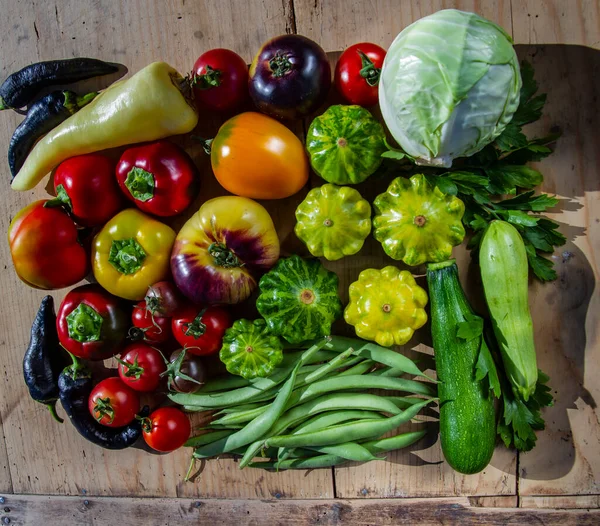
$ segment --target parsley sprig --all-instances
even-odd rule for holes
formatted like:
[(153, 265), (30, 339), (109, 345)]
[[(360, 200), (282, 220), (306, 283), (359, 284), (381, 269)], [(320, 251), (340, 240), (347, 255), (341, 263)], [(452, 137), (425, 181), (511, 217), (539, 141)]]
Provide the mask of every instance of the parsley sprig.
[[(526, 247), (529, 264), (536, 277), (542, 281), (551, 281), (557, 278), (552, 261), (543, 256), (553, 252), (555, 247), (563, 245), (567, 240), (558, 230), (558, 223), (540, 214), (556, 206), (558, 199), (547, 194), (536, 194), (534, 190), (543, 180), (542, 173), (525, 164), (531, 161), (539, 161), (552, 153), (551, 145), (558, 138), (557, 134), (529, 139), (523, 132), (522, 127), (541, 118), (546, 98), (545, 94), (537, 94), (538, 86), (535, 80), (532, 66), (524, 61), (520, 69), (523, 82), (520, 94), (520, 104), (511, 121), (500, 136), (492, 143), (473, 156), (459, 160), (455, 163), (457, 168), (445, 172), (432, 169), (418, 169), (425, 172), (427, 179), (444, 193), (458, 196), (465, 204), (464, 225), (474, 232), (467, 246), (476, 253), (487, 225), (495, 219), (504, 220), (514, 225), (522, 235)], [(414, 162), (413, 158), (401, 150), (390, 148), (383, 157), (406, 163)]]

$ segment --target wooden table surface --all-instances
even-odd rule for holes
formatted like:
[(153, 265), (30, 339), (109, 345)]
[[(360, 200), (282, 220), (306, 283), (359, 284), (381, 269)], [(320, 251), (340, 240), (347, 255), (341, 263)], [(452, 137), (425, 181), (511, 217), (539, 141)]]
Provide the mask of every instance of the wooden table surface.
[[(387, 47), (399, 31), (414, 20), (446, 7), (475, 11), (503, 26), (514, 38), (519, 56), (533, 62), (542, 90), (548, 93), (547, 111), (532, 133), (556, 127), (563, 131), (555, 153), (540, 165), (546, 179), (541, 189), (563, 199), (551, 216), (561, 222), (568, 243), (553, 255), (560, 278), (549, 284), (531, 283), (530, 298), (540, 367), (549, 374), (557, 403), (544, 414), (547, 424), (533, 452), (519, 455), (499, 446), (488, 468), (478, 475), (460, 476), (443, 462), (438, 440), (427, 438), (407, 450), (389, 455), (386, 461), (329, 470), (271, 473), (248, 469), (240, 471), (233, 459), (207, 461), (194, 483), (182, 482), (190, 459), (187, 449), (159, 457), (136, 450), (105, 452), (82, 439), (69, 424), (55, 424), (42, 406), (30, 401), (20, 373), (31, 322), (43, 293), (26, 287), (16, 279), (6, 241), (0, 244), (0, 356), (0, 524), (241, 524), (342, 524), (489, 523), (598, 524), (600, 499), (600, 427), (595, 400), (600, 400), (600, 301), (596, 285), (600, 275), (600, 141), (600, 2), (596, 0), (375, 0), (368, 2), (336, 0), (63, 0), (59, 1), (1, 0), (0, 77), (35, 61), (75, 56), (91, 56), (124, 63), (133, 73), (154, 60), (164, 60), (185, 73), (202, 52), (214, 47), (230, 47), (249, 61), (264, 39), (280, 34), (297, 32), (315, 40), (332, 53), (364, 39)], [(339, 273), (342, 292), (363, 268), (389, 263), (377, 243), (370, 241), (359, 255), (327, 266)], [(2, 180), (0, 230), (6, 232), (11, 217), (25, 204), (47, 195), (42, 185), (31, 192), (15, 193), (8, 188), (8, 166), (2, 161), (0, 171)], [(293, 209), (306, 193), (269, 205), (286, 251), (299, 248), (293, 237)], [(184, 142), (203, 172), (203, 200), (221, 192), (200, 149)], [(0, 116), (0, 142), (5, 148), (20, 117), (5, 111)], [(477, 272), (461, 248), (456, 252), (464, 278), (473, 282)], [(219, 122), (206, 118), (201, 131), (215, 133)], [(372, 198), (379, 189), (364, 184), (360, 190)], [(409, 345), (427, 349), (427, 335)], [(53, 294), (59, 302), (65, 291)], [(367, 500), (392, 496), (386, 501)]]

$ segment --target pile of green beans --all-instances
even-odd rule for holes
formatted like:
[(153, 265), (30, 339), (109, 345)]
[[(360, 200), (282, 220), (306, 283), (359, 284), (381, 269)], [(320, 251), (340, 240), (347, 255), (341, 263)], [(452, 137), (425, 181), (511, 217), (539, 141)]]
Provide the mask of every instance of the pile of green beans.
[[(240, 468), (247, 466), (268, 469), (307, 469), (336, 466), (349, 461), (367, 461), (380, 459), (382, 453), (408, 446), (421, 438), (426, 431), (414, 431), (387, 438), (383, 436), (415, 418), (420, 411), (435, 399), (435, 381), (425, 375), (413, 361), (399, 353), (361, 340), (332, 336), (312, 343), (306, 350), (288, 351), (282, 363), (270, 377), (251, 380), (230, 376), (209, 381), (200, 391), (191, 394), (175, 393), (170, 395), (171, 400), (183, 406), (187, 411), (214, 411), (214, 418), (201, 435), (190, 438), (186, 444), (194, 449), (190, 474), (195, 460), (215, 457), (225, 454), (241, 455)], [(399, 377), (405, 374), (423, 377), (432, 382)], [(384, 394), (374, 394), (371, 389), (383, 390)], [(410, 396), (398, 396), (398, 391)]]

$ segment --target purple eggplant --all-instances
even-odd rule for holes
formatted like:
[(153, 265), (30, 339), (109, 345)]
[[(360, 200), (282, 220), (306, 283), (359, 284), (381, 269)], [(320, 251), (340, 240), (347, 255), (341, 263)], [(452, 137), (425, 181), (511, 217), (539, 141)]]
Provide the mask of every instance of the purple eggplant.
[(319, 45), (304, 36), (291, 34), (276, 37), (264, 43), (254, 58), (250, 67), (249, 93), (254, 103), (261, 112), (280, 119), (295, 119), (304, 117), (314, 111), (325, 101), (331, 85), (331, 68), (325, 52)]

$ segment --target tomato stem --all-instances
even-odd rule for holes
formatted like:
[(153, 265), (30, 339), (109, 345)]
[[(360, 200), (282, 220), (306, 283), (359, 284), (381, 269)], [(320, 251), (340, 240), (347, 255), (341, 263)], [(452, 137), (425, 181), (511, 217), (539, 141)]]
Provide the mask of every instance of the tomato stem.
[(275, 78), (279, 78), (282, 77), (289, 72), (292, 68), (292, 64), (287, 55), (281, 52), (277, 52), (273, 58), (269, 62), (269, 66)]
[(120, 358), (115, 357), (116, 361), (125, 367), (126, 371), (123, 373), (125, 377), (129, 378), (133, 377), (137, 380), (139, 380), (141, 376), (144, 372), (144, 368), (139, 365), (138, 360), (137, 354), (133, 363), (128, 362), (120, 359)]
[(208, 248), (208, 252), (214, 259), (216, 265), (226, 268), (231, 268), (242, 267), (243, 264), (235, 254), (230, 250), (223, 243), (213, 242)]
[(207, 327), (202, 321), (202, 318), (207, 309), (202, 309), (192, 322), (183, 324), (186, 328), (185, 335), (187, 336), (191, 336), (196, 339), (202, 336), (205, 332)]
[(197, 87), (203, 90), (209, 89), (220, 86), (222, 81), (221, 77), (222, 73), (220, 70), (212, 68), (210, 65), (206, 65), (204, 69), (205, 69), (205, 73), (199, 74), (192, 74), (191, 76), (190, 83), (192, 87)]
[(147, 433), (151, 432), (152, 428), (152, 422), (150, 418), (146, 416), (147, 417), (142, 417), (138, 415), (136, 415), (135, 419), (140, 422), (143, 432)]
[(359, 50), (357, 50), (362, 62), (362, 69), (360, 70), (360, 74), (366, 81), (369, 86), (376, 86), (379, 82), (381, 72), (381, 68), (377, 68), (371, 60), (366, 54)]
[(107, 424), (111, 424), (114, 420), (115, 416), (114, 409), (112, 406), (110, 398), (106, 397), (107, 398), (99, 398), (95, 400), (94, 411), (94, 415), (95, 419), (99, 422), (105, 417), (109, 418)]

